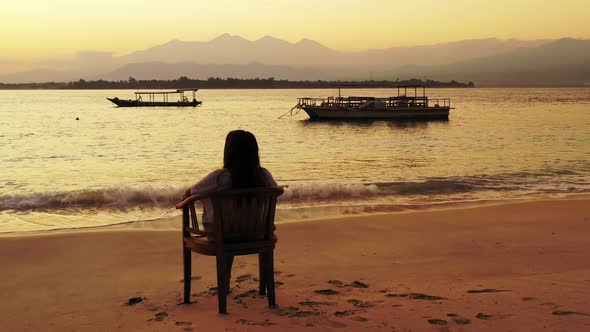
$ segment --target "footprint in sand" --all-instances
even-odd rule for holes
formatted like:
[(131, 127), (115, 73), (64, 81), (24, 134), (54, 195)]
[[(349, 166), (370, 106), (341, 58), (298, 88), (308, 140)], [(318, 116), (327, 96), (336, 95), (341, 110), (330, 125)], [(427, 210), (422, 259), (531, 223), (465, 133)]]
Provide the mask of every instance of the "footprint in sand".
[(254, 276), (251, 274), (247, 274), (239, 276), (234, 280), (237, 282), (242, 282), (252, 278)]
[(363, 288), (366, 288), (370, 287), (366, 284), (362, 282), (356, 280), (349, 284), (346, 284), (345, 287)]
[(585, 316), (590, 316), (590, 314), (586, 313), (570, 311), (553, 311), (552, 313), (553, 315), (562, 316), (578, 315)]
[(390, 294), (392, 293), (384, 295), (387, 297), (405, 297), (409, 299), (428, 300), (445, 300), (446, 298), (438, 296), (431, 295), (420, 293), (399, 294)]
[(447, 325), (447, 321), (446, 320), (438, 319), (427, 319), (428, 323), (432, 325)]
[(450, 317), (456, 324), (461, 325), (466, 325), (471, 324), (471, 320), (454, 313), (449, 313), (448, 312), (447, 317)]
[(153, 320), (156, 321), (163, 321), (169, 315), (165, 312), (159, 312), (154, 315), (154, 318), (150, 319), (149, 321)]
[(303, 301), (298, 303), (301, 305), (304, 306), (333, 306), (337, 305), (337, 302), (319, 301)]
[(289, 315), (287, 316), (289, 317), (304, 317), (315, 316), (319, 316), (321, 313), (317, 311), (297, 311)]
[(245, 325), (260, 326), (266, 326), (277, 325), (277, 323), (274, 323), (267, 320), (259, 322), (255, 322), (250, 320), (244, 319), (239, 319), (234, 322), (236, 323)]
[(344, 283), (342, 281), (338, 280), (328, 280), (328, 283), (334, 285), (339, 286), (343, 286)]
[(351, 317), (350, 319), (355, 321), (362, 322), (367, 322), (368, 320), (367, 318), (360, 316), (354, 316), (356, 317)]
[(468, 290), (467, 293), (489, 293), (506, 292), (511, 292), (511, 290), (497, 289), (491, 289), (488, 288), (484, 289), (480, 289)]
[(447, 298), (431, 295), (419, 293), (410, 293), (408, 297), (410, 299), (429, 300), (443, 300)]
[(180, 321), (176, 321), (175, 324), (177, 326), (187, 326), (192, 325), (192, 322)]
[(143, 301), (144, 299), (141, 297), (132, 297), (134, 298), (130, 298), (127, 302), (127, 305), (132, 306)]
[(369, 287), (367, 284), (360, 281), (356, 280), (348, 284), (343, 284), (345, 283), (339, 280), (328, 280), (328, 283), (335, 286), (340, 287), (344, 287), (363, 288), (367, 288)]
[(470, 320), (466, 318), (460, 317), (456, 317), (458, 318), (452, 318), (452, 319), (456, 324), (461, 325), (466, 325), (471, 324), (471, 320)]
[(258, 291), (254, 289), (252, 289), (240, 294), (239, 294), (236, 296), (234, 296), (234, 299), (236, 299), (248, 297), (255, 298), (258, 293)]
[(343, 311), (337, 311), (333, 314), (337, 317), (343, 317), (350, 316), (356, 313), (356, 311), (354, 310), (345, 310)]
[(533, 301), (537, 299), (534, 297), (524, 297), (522, 298), (521, 299), (521, 300), (526, 302), (527, 301)]
[(496, 316), (494, 315), (490, 315), (482, 313), (478, 313), (475, 317), (482, 320), (487, 320), (492, 319)]
[(360, 300), (354, 299), (350, 299), (346, 301), (349, 303), (350, 303), (355, 307), (363, 308), (367, 308), (374, 307), (375, 305), (375, 303), (371, 302), (365, 302)]
[(272, 313), (279, 316), (289, 316), (298, 311), (299, 311), (299, 308), (290, 306), (288, 307), (274, 309), (270, 312)]
[(512, 314), (504, 314), (494, 315), (490, 314), (478, 313), (475, 317), (482, 320), (499, 319), (504, 319), (509, 318), (513, 316)]
[(321, 289), (319, 290), (315, 290), (314, 292), (318, 294), (325, 295), (336, 295), (340, 294), (340, 292), (332, 289)]
[(238, 304), (242, 305), (243, 307), (247, 308), (247, 304), (242, 301), (242, 299), (238, 298), (239, 299), (235, 299), (235, 303)]

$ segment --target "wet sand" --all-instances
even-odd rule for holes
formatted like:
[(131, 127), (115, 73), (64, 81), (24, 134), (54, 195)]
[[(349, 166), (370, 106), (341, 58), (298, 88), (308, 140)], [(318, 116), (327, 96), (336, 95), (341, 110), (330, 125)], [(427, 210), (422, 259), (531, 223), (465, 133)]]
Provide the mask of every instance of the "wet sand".
[(0, 237), (1, 300), (0, 305), (2, 329), (9, 331), (103, 331), (107, 330), (142, 331), (168, 331), (315, 330), (452, 331), (589, 331), (590, 325), (590, 199), (531, 202), (440, 211), (349, 217), (279, 225), (277, 232), (279, 239), (275, 258), (278, 309), (268, 309), (265, 299), (257, 295), (257, 259), (253, 256), (235, 258), (227, 315), (218, 315), (215, 291), (215, 258), (193, 255), (193, 304), (180, 304), (182, 288), (181, 231), (141, 230), (98, 230)]

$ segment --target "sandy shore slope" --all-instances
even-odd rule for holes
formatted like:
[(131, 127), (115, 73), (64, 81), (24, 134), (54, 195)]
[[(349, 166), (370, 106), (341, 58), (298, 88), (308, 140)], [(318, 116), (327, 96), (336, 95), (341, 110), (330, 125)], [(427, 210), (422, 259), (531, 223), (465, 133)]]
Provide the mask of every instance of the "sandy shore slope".
[[(193, 255), (193, 304), (179, 305), (182, 289), (181, 240), (180, 231), (109, 230), (0, 237), (0, 313), (0, 329), (7, 331), (164, 331), (319, 330), (448, 331), (590, 331), (590, 200), (562, 200), (523, 203), (454, 210), (354, 217), (279, 225), (276, 257), (278, 309), (267, 309), (265, 299), (252, 294), (256, 286), (256, 257), (238, 257), (234, 266), (228, 316), (217, 315), (216, 296), (212, 295), (215, 277), (215, 258)], [(131, 297), (142, 297), (143, 301), (134, 305), (126, 304)]]

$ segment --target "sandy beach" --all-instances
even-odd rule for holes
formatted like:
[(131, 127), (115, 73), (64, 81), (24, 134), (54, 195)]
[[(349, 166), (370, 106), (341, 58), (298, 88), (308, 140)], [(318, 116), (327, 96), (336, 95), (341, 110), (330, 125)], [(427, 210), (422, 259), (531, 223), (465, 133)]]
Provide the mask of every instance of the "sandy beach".
[[(146, 230), (101, 230), (1, 236), (0, 243), (2, 331), (177, 331), (306, 330), (461, 331), (589, 331), (590, 324), (590, 199), (531, 202), (449, 210), (348, 217), (277, 225), (279, 241), (276, 252), (277, 309), (267, 309), (266, 299), (256, 295), (257, 259), (253, 256), (235, 258), (227, 316), (217, 315), (214, 258), (193, 255), (193, 304), (181, 306), (182, 274), (180, 231)], [(128, 300), (140, 297), (141, 302), (129, 306)]]

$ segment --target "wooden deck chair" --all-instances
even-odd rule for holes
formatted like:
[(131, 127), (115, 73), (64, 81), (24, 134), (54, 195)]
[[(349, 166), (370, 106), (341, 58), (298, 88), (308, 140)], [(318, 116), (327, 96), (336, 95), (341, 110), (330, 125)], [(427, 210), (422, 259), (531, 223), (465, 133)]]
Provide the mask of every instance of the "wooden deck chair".
[[(227, 268), (227, 257), (239, 255), (258, 254), (259, 260), (259, 294), (264, 295), (268, 292), (268, 303), (270, 307), (275, 307), (274, 262), (273, 252), (276, 242), (274, 220), (277, 197), (283, 193), (283, 189), (278, 187), (264, 188), (232, 189), (214, 193), (193, 195), (180, 202), (175, 208), (183, 210), (182, 217), (183, 262), (184, 268), (184, 303), (190, 303), (191, 279), (191, 251), (208, 256), (216, 256), (217, 268), (217, 282), (219, 314), (227, 314), (227, 295), (229, 291), (229, 272)], [(211, 199), (213, 208), (214, 239), (207, 238), (205, 232), (199, 228), (195, 206), (195, 202), (204, 199)]]

